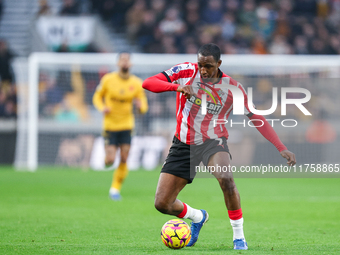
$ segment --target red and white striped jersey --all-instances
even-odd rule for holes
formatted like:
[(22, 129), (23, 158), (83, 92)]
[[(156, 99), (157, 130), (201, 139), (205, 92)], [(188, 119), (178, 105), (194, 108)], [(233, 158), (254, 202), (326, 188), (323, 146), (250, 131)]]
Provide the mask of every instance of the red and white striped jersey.
[[(248, 107), (248, 97), (242, 85), (238, 82), (220, 71), (219, 81), (215, 83), (204, 83), (201, 79), (197, 63), (192, 63), (186, 62), (181, 64), (176, 65), (169, 69), (163, 72), (169, 82), (181, 85), (191, 85), (196, 95), (187, 100), (182, 93), (177, 93), (176, 102), (176, 109), (177, 125), (175, 135), (181, 142), (192, 145), (199, 145), (203, 143), (208, 139), (216, 139), (222, 137), (228, 138), (228, 132), (226, 128), (225, 123), (216, 121), (217, 119), (227, 120), (233, 108), (233, 95), (229, 89), (222, 85), (230, 85), (238, 87), (242, 91), (244, 99), (244, 114), (250, 117), (252, 114)], [(207, 113), (204, 115), (201, 110), (202, 95), (206, 93), (207, 109)]]

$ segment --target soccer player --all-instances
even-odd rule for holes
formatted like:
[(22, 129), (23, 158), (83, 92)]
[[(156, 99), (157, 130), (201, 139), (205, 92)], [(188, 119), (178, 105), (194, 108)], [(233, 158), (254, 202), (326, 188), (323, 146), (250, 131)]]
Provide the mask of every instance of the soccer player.
[(120, 163), (117, 169), (114, 171), (112, 184), (109, 193), (112, 200), (121, 200), (120, 192), (122, 187), (122, 184), (128, 173), (127, 162), (128, 154), (130, 149), (131, 137), (131, 133), (134, 127), (133, 103), (134, 101), (141, 114), (147, 113), (148, 105), (146, 96), (142, 87), (142, 80), (136, 76), (130, 73), (130, 68), (132, 64), (130, 60), (130, 54), (126, 52), (119, 53), (117, 65), (118, 67), (118, 72), (112, 72), (103, 76), (93, 96), (93, 104), (98, 110), (104, 114), (103, 127), (103, 135), (105, 142), (105, 166), (111, 166), (114, 162), (117, 149), (120, 148)]
[[(143, 88), (156, 93), (167, 91), (177, 91), (177, 108), (176, 112), (177, 120), (176, 132), (168, 155), (162, 168), (155, 195), (155, 206), (160, 212), (186, 219), (192, 220), (191, 227), (192, 237), (187, 246), (192, 246), (196, 243), (201, 228), (208, 220), (209, 216), (206, 210), (195, 209), (177, 199), (178, 194), (187, 184), (192, 182), (195, 175), (195, 167), (202, 161), (205, 166), (226, 166), (230, 166), (230, 155), (227, 143), (228, 133), (223, 121), (212, 123), (217, 119), (227, 119), (233, 107), (233, 95), (229, 89), (222, 84), (227, 84), (241, 90), (244, 98), (244, 112), (257, 128), (259, 132), (275, 146), (282, 156), (287, 159), (288, 166), (296, 163), (295, 155), (286, 148), (270, 125), (263, 116), (252, 114), (249, 109), (247, 95), (242, 85), (224, 73), (219, 68), (222, 62), (220, 58), (220, 48), (214, 44), (205, 44), (199, 50), (197, 56), (197, 63), (185, 63), (179, 64), (157, 75), (150, 77), (143, 82)], [(230, 221), (233, 231), (233, 243), (236, 250), (248, 250), (243, 230), (243, 219), (240, 201), (240, 196), (235, 184), (232, 173), (227, 171), (223, 172), (214, 171), (212, 174), (216, 177), (222, 190)], [(205, 95), (209, 113), (202, 114), (201, 103)]]

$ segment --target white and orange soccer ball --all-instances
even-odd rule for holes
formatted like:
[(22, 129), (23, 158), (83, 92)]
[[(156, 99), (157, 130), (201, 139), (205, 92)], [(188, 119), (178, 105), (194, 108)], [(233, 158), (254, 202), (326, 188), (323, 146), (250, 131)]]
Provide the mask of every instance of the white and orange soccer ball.
[(180, 249), (186, 246), (189, 242), (191, 238), (191, 232), (190, 227), (187, 223), (182, 220), (177, 219), (173, 219), (166, 222), (163, 226), (161, 230), (161, 238), (164, 244), (168, 247), (174, 249)]

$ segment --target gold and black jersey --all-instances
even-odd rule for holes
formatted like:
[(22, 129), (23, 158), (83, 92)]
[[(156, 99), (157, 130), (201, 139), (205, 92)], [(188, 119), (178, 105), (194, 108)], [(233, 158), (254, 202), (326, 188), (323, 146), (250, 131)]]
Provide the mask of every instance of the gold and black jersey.
[(133, 74), (127, 79), (122, 79), (116, 71), (103, 76), (100, 82), (93, 97), (93, 105), (101, 112), (105, 107), (109, 107), (111, 111), (104, 115), (103, 125), (103, 129), (107, 131), (115, 131), (130, 130), (134, 128), (133, 102), (135, 98), (140, 101), (141, 105), (140, 112), (143, 114), (147, 112), (148, 108), (147, 98), (142, 87), (142, 80)]

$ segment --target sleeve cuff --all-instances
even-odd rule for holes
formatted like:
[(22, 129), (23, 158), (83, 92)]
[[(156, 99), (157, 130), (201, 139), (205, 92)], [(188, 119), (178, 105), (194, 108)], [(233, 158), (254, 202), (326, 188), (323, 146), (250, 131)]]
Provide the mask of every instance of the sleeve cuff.
[(168, 81), (169, 82), (171, 83), (172, 82), (170, 78), (166, 73), (166, 72), (163, 71), (162, 74), (164, 74)]

